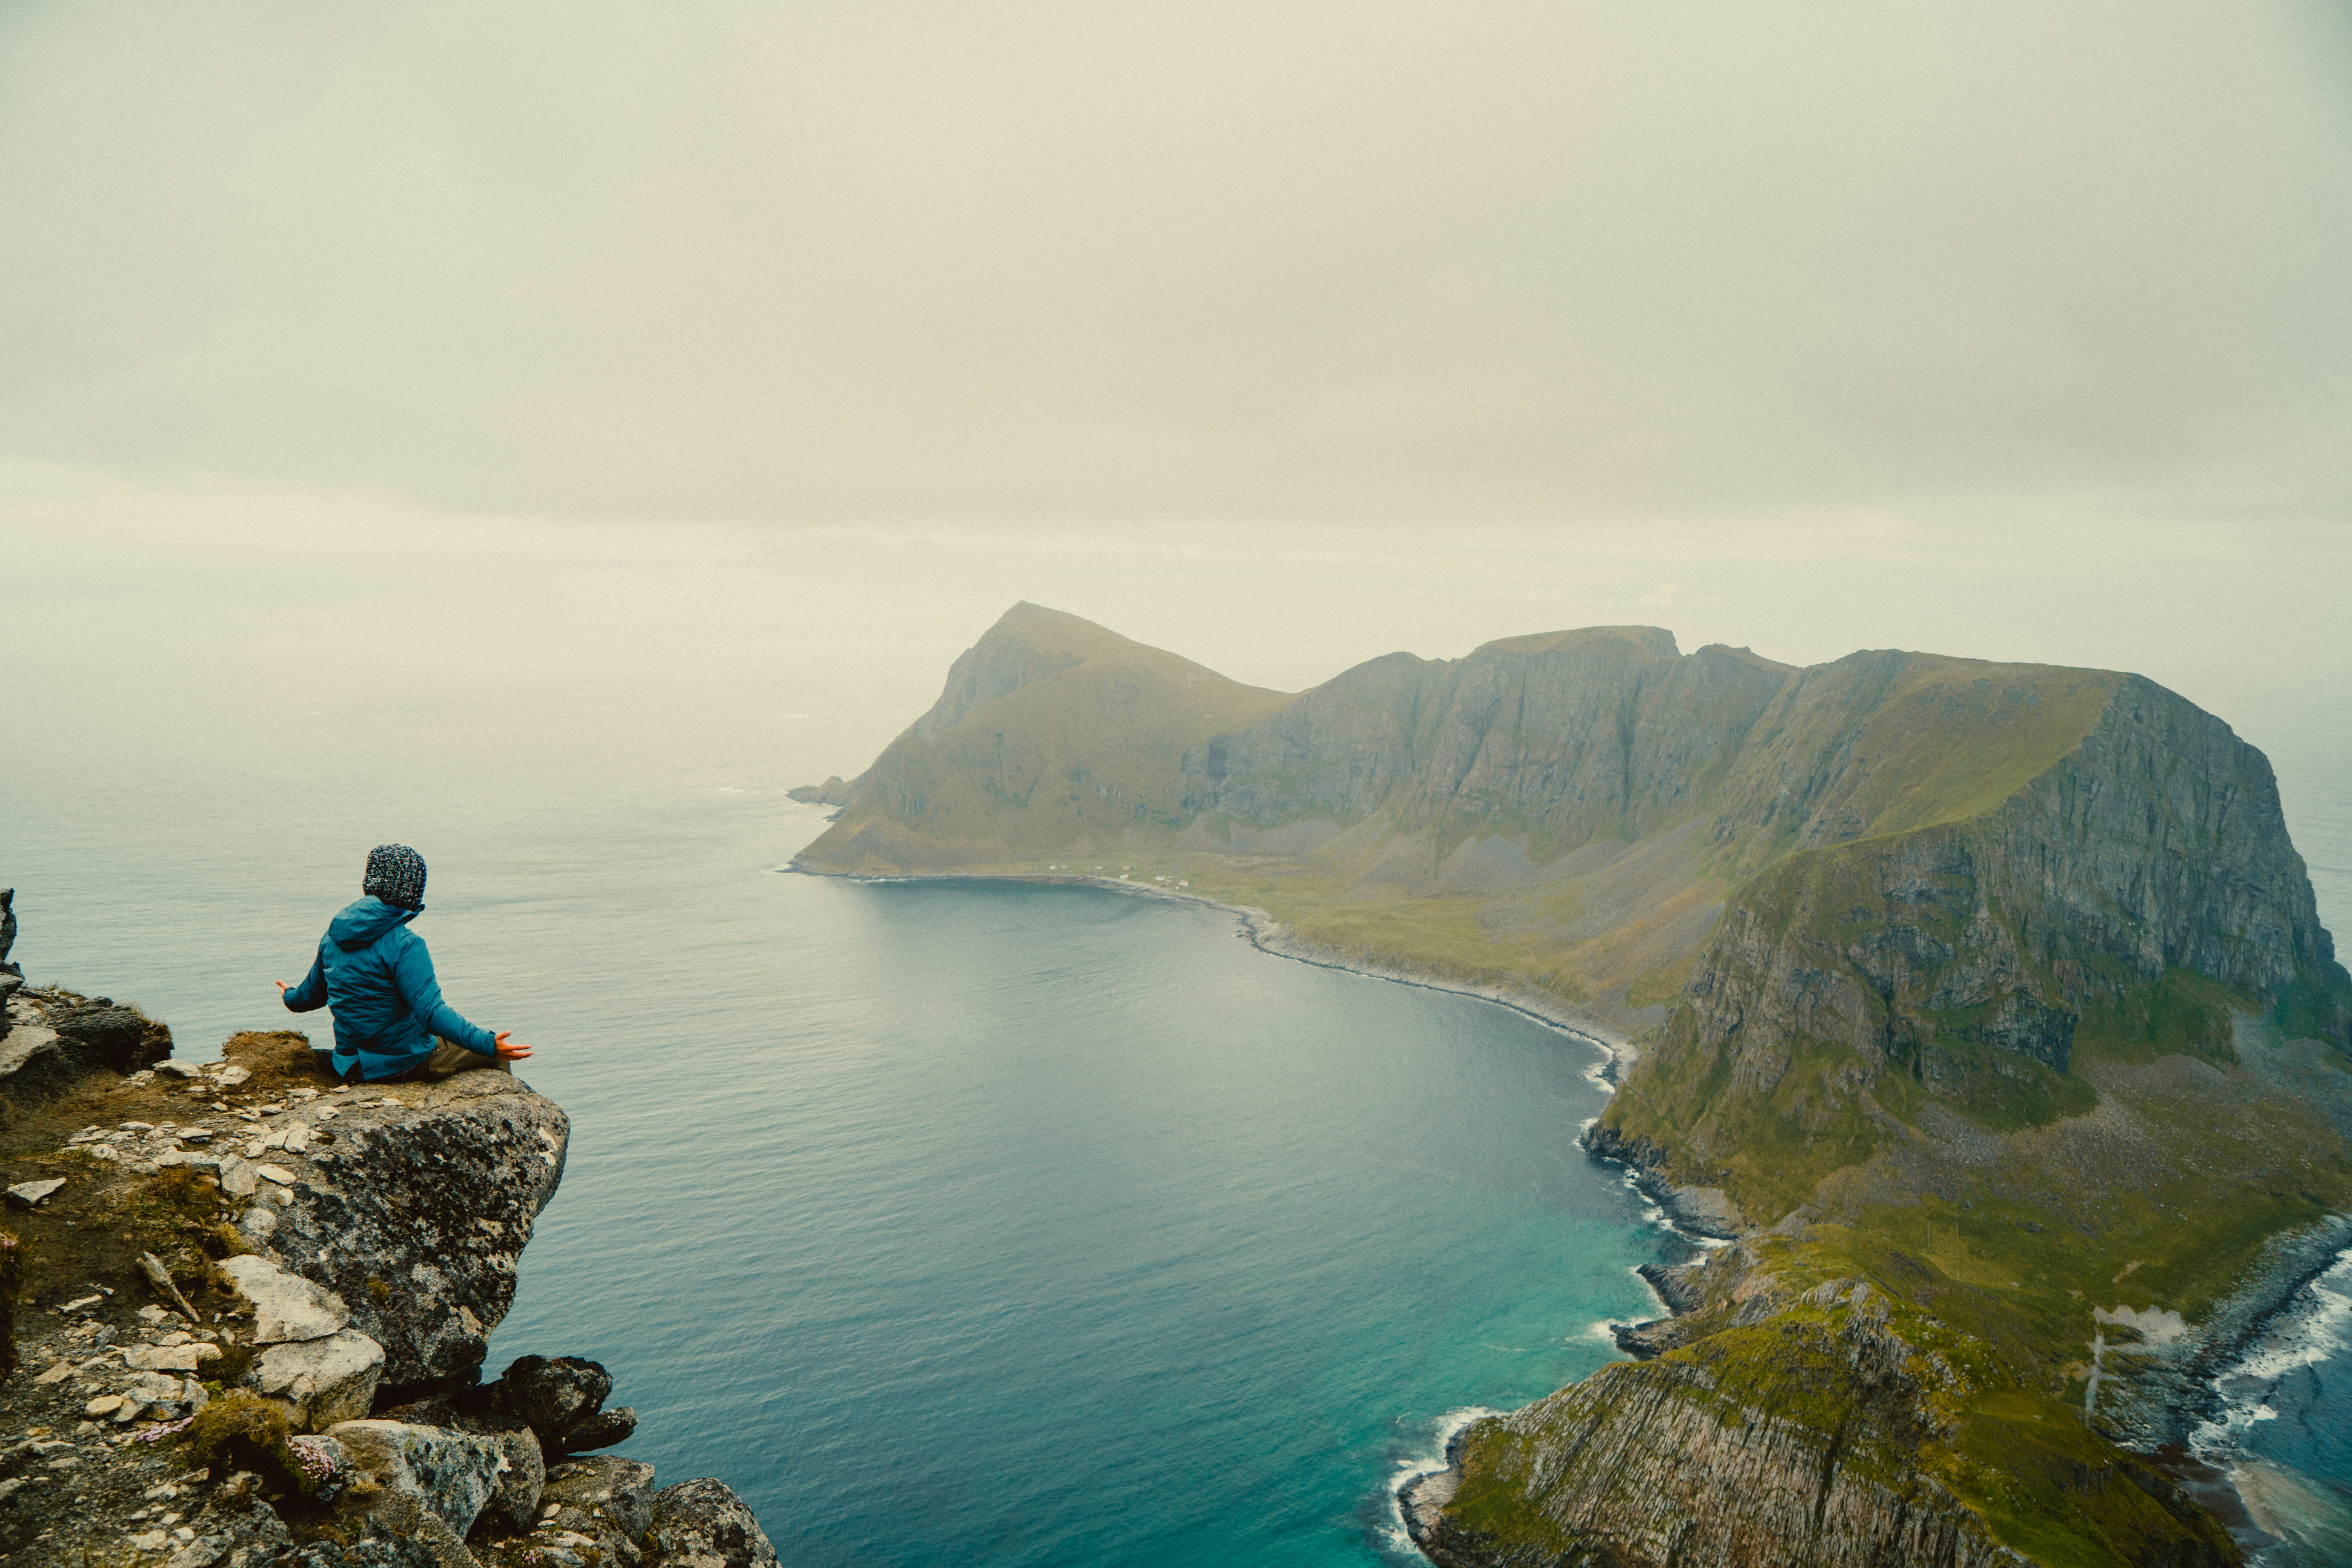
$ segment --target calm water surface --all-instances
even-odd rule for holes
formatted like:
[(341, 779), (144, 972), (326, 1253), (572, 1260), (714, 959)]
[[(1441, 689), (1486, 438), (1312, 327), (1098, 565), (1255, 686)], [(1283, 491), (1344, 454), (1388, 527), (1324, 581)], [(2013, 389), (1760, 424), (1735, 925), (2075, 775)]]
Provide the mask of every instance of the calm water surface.
[(574, 1119), (569, 1171), (524, 1260), (520, 1297), (491, 1356), (570, 1352), (606, 1361), (643, 1423), (626, 1449), (672, 1480), (718, 1474), (747, 1496), (788, 1561), (814, 1563), (1372, 1563), (1402, 1555), (1388, 1489), (1469, 1408), (1522, 1405), (1612, 1357), (1599, 1323), (1654, 1310), (1632, 1267), (1680, 1255), (1612, 1172), (1586, 1162), (1572, 1139), (1602, 1103), (1592, 1049), (1500, 1007), (1268, 958), (1212, 910), (1106, 892), (967, 884), (855, 885), (776, 872), (823, 820), (738, 770), (655, 766), (567, 746), (501, 750), (496, 770), (423, 751), (396, 773), (338, 764), (336, 746), (220, 749), (201, 741), (139, 765), (53, 754), (8, 771), (0, 879), (17, 885), (28, 973), (139, 1002), (174, 1025), (184, 1055), (208, 1056), (232, 1029), (285, 1025), (268, 981), (294, 978), (373, 842), (415, 842), (433, 866), (423, 932), (460, 1010), (542, 1048), (526, 1075)]

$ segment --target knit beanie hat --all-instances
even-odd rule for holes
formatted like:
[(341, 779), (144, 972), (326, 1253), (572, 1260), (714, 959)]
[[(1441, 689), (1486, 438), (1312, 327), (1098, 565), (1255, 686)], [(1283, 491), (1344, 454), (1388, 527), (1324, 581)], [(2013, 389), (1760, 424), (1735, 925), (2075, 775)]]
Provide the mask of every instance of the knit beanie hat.
[(377, 897), (389, 905), (410, 910), (422, 910), (427, 867), (419, 853), (404, 845), (380, 845), (369, 852), (362, 891)]

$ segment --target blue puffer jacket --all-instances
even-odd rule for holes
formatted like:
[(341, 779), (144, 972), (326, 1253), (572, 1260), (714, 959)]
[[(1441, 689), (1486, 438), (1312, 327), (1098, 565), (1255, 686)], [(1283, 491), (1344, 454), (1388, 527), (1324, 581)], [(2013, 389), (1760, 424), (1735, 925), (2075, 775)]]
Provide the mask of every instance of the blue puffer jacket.
[(495, 1056), (495, 1035), (464, 1019), (444, 1002), (425, 942), (405, 927), (421, 910), (405, 910), (368, 895), (346, 907), (331, 921), (307, 978), (283, 994), (288, 1010), (304, 1013), (332, 1003), (336, 1040), (332, 1065), (339, 1075), (347, 1075), (355, 1059), (365, 1080), (391, 1079), (419, 1065), (431, 1054), (436, 1035), (485, 1056)]

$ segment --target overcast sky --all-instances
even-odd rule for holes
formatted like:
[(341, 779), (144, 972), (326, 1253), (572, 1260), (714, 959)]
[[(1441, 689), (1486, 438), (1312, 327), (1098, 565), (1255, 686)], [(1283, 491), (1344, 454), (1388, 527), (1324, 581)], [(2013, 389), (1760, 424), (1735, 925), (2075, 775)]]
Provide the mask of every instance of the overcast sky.
[(1592, 5), (1023, 4), (0, 6), (0, 526), (14, 582), (0, 635), (51, 686), (257, 672), (299, 686), (361, 637), (416, 680), (888, 667), (891, 711), (1016, 596), (1055, 603), (1271, 685), (1299, 686), (1391, 647), (1455, 655), (1488, 636), (1634, 619), (1801, 661), (1885, 644), (2144, 668), (2217, 707), (2289, 689), (2352, 695), (2352, 22), (2339, 4)]

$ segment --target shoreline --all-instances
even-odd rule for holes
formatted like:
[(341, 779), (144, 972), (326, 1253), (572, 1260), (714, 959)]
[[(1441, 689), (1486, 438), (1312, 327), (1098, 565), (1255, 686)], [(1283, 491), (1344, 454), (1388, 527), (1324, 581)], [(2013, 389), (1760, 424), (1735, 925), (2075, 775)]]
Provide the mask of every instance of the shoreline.
[(1041, 873), (945, 872), (862, 875), (814, 869), (794, 861), (774, 868), (781, 872), (865, 883), (966, 881), (1096, 888), (1205, 907), (1235, 917), (1251, 945), (1271, 956), (1397, 984), (1473, 997), (1517, 1012), (1601, 1051), (1607, 1058), (1602, 1080), (1612, 1091), (1640, 1054), (1628, 1037), (1603, 1020), (1533, 991), (1475, 982), (1462, 982), (1349, 957), (1299, 940), (1267, 910), (1194, 893), (1112, 877)]

